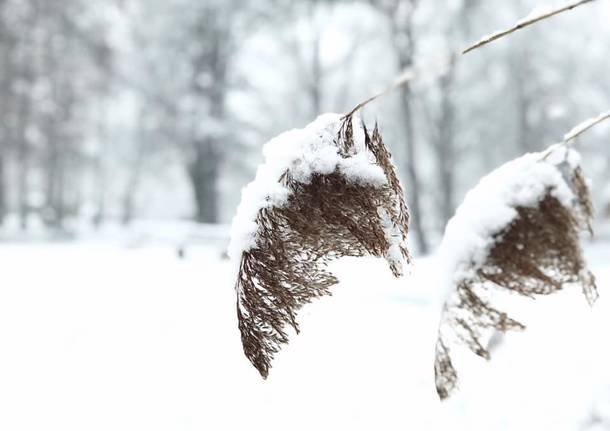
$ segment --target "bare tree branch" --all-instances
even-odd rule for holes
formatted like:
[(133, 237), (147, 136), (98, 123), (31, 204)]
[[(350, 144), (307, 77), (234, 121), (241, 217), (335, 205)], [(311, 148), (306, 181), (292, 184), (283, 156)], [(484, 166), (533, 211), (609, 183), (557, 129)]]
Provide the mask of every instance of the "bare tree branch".
[(557, 8), (529, 17), (520, 20), (512, 27), (508, 29), (496, 32), (483, 38), (474, 44), (463, 50), (461, 54), (465, 54), (478, 48), (488, 44), (496, 40), (515, 32), (538, 22), (549, 18), (567, 11), (571, 10), (584, 4), (592, 2), (597, 0), (578, 0)]

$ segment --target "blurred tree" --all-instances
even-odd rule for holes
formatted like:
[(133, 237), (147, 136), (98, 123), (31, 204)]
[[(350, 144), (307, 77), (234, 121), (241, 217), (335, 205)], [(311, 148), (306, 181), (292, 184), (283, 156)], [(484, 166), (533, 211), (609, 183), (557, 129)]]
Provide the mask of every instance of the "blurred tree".
[[(231, 115), (227, 108), (227, 101), (231, 88), (229, 72), (236, 48), (236, 27), (247, 10), (247, 3), (233, 1), (206, 0), (194, 3), (189, 1), (178, 0), (173, 2), (151, 2), (140, 4), (141, 10), (138, 37), (149, 42), (146, 64), (147, 68), (142, 74), (151, 73), (144, 81), (146, 86), (138, 85), (138, 89), (147, 102), (155, 119), (154, 132), (158, 138), (172, 143), (179, 150), (192, 190), (195, 206), (195, 220), (204, 223), (214, 223), (219, 221), (219, 179), (225, 152), (232, 148), (235, 137)], [(149, 19), (157, 20), (157, 26), (148, 28)]]
[[(418, 248), (421, 253), (426, 254), (429, 250), (429, 243), (423, 223), (423, 217), (421, 199), (421, 195), (423, 191), (418, 166), (418, 146), (416, 141), (415, 118), (413, 111), (413, 94), (410, 85), (405, 85), (400, 88), (401, 113), (404, 129), (406, 156), (405, 166), (409, 204), (412, 212), (412, 224)], [(389, 23), (392, 46), (399, 70), (405, 70), (413, 67), (416, 53), (416, 35), (414, 31), (414, 16), (419, 4), (419, 0), (369, 0), (371, 5), (384, 14)]]
[(15, 37), (9, 22), (8, 5), (8, 0), (0, 0), (0, 223), (2, 223), (7, 214), (8, 209), (7, 194), (7, 174), (6, 170), (9, 148), (9, 144), (11, 140), (10, 113), (10, 107), (12, 102), (13, 90), (12, 85), (15, 80), (15, 73), (13, 65), (13, 59), (15, 48)]
[(438, 95), (438, 100), (431, 123), (433, 130), (431, 141), (436, 163), (437, 182), (439, 191), (437, 201), (441, 227), (445, 226), (454, 213), (456, 204), (456, 173), (459, 166), (457, 142), (457, 130), (458, 126), (457, 109), (457, 103), (455, 99), (458, 62), (455, 54), (472, 38), (471, 25), (472, 16), (475, 12), (480, 0), (463, 0), (451, 9), (449, 2), (444, 0), (442, 5), (444, 9), (452, 12), (446, 20), (443, 37), (445, 42), (446, 55), (450, 60), (443, 74), (437, 79), (436, 88)]
[(230, 1), (225, 2), (209, 2), (198, 10), (194, 20), (190, 23), (188, 37), (191, 41), (188, 62), (190, 69), (189, 85), (191, 96), (208, 108), (203, 117), (207, 120), (203, 130), (196, 124), (191, 124), (186, 151), (188, 160), (186, 163), (196, 203), (196, 221), (204, 223), (214, 223), (218, 221), (218, 183), (223, 147), (227, 145), (228, 131), (224, 123), (227, 117), (226, 104), (228, 92), (228, 68), (234, 48), (232, 27), (235, 4)]
[[(21, 228), (27, 228), (29, 213), (37, 211), (50, 226), (61, 228), (66, 216), (77, 212), (79, 203), (78, 171), (82, 165), (80, 158), (87, 125), (86, 110), (97, 94), (96, 82), (107, 79), (110, 52), (104, 41), (104, 30), (89, 12), (84, 0), (63, 0), (55, 2), (36, 0), (11, 1), (5, 0), (0, 4), (3, 38), (0, 43), (3, 73), (1, 89), (2, 105), (2, 156), (0, 160), (0, 172), (4, 172), (4, 166), (10, 150), (14, 150), (17, 176), (16, 183), (17, 205)], [(0, 201), (6, 209), (6, 188), (0, 180)]]
[[(62, 228), (70, 217), (85, 212), (97, 223), (117, 215), (125, 221), (148, 214), (150, 196), (181, 215), (191, 201), (194, 218), (203, 222), (226, 221), (240, 186), (250, 179), (260, 156), (260, 144), (284, 129), (302, 125), (324, 111), (345, 111), (361, 98), (383, 86), (395, 71), (460, 48), (464, 42), (511, 22), (537, 3), (531, 0), (502, 4), (472, 0), (366, 0), (355, 2), (336, 0), (283, 1), (279, 0), (127, 0), (91, 3), (84, 0), (0, 0), (0, 220), (13, 213), (25, 228), (31, 215), (38, 215), (52, 228)], [(596, 27), (581, 28), (566, 17), (561, 26), (548, 25), (516, 34), (510, 41), (476, 53), (449, 67), (444, 75), (425, 84), (414, 83), (398, 92), (398, 101), (375, 105), (383, 110), (384, 132), (403, 168), (408, 198), (413, 213), (412, 226), (419, 250), (425, 252), (452, 213), (463, 192), (486, 171), (508, 157), (546, 144), (577, 119), (605, 109), (609, 92), (603, 73), (609, 60), (602, 54), (610, 34)], [(181, 204), (161, 188), (175, 189)], [(591, 150), (607, 153), (607, 145), (590, 146)], [(166, 181), (170, 171), (180, 173)], [(604, 183), (600, 167), (597, 180)]]

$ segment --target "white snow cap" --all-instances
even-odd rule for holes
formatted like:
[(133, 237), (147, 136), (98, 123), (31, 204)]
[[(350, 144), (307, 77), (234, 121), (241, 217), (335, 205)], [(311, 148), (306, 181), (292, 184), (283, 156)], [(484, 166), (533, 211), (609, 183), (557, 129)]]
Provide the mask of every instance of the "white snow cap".
[(295, 129), (285, 132), (270, 140), (263, 148), (264, 162), (258, 168), (255, 179), (242, 190), (242, 198), (232, 223), (230, 244), (228, 251), (230, 258), (235, 261), (239, 261), (243, 252), (255, 247), (257, 236), (256, 217), (261, 209), (269, 207), (280, 207), (287, 203), (291, 191), (279, 182), (281, 175), (288, 170), (295, 180), (302, 183), (309, 183), (313, 174), (329, 174), (337, 170), (355, 183), (379, 186), (388, 183), (381, 167), (377, 166), (369, 153), (365, 150), (363, 130), (357, 117), (353, 117), (355, 153), (346, 158), (339, 155), (336, 141), (341, 124), (342, 114), (329, 113), (321, 115), (314, 121), (302, 129)]
[(575, 196), (565, 178), (566, 168), (571, 172), (580, 165), (580, 156), (575, 150), (557, 147), (547, 153), (529, 153), (503, 165), (486, 176), (468, 193), (452, 219), (448, 222), (439, 251), (440, 260), (444, 267), (447, 283), (445, 294), (455, 285), (469, 276), (484, 263), (494, 243), (493, 236), (510, 224), (517, 215), (516, 207), (535, 207), (548, 191), (564, 205), (569, 207), (574, 204)]

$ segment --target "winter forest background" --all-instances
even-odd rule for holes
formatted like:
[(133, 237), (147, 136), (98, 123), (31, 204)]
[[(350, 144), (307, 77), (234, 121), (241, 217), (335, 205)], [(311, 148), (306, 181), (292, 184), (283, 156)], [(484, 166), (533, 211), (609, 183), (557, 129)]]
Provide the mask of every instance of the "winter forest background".
[[(232, 429), (249, 426), (253, 429), (356, 429), (610, 429), (610, 377), (599, 374), (609, 350), (590, 328), (608, 325), (604, 283), (610, 281), (610, 151), (608, 128), (601, 126), (580, 139), (579, 148), (592, 186), (597, 236), (585, 248), (600, 281), (600, 311), (591, 316), (579, 309), (581, 335), (565, 322), (566, 310), (552, 303), (545, 318), (526, 335), (516, 334), (511, 352), (449, 407), (438, 405), (427, 375), (437, 315), (434, 285), (427, 274), (434, 271), (433, 253), (451, 216), (467, 190), (494, 167), (521, 154), (546, 148), (579, 122), (610, 108), (610, 2), (595, 2), (518, 33), (464, 57), (439, 76), (435, 71), (365, 108), (363, 115), (368, 122), (378, 121), (404, 183), (413, 218), (411, 240), (420, 264), (409, 283), (380, 278), (388, 284), (377, 292), (376, 263), (370, 261), (366, 275), (352, 264), (330, 312), (326, 305), (312, 305), (310, 328), (279, 357), (275, 379), (262, 383), (243, 358), (234, 319), (231, 272), (224, 258), (228, 231), (243, 186), (254, 177), (264, 143), (282, 131), (303, 126), (323, 112), (345, 112), (392, 81), (400, 71), (414, 64), (433, 64), (488, 33), (510, 25), (540, 4), (536, 1), (422, 0), (0, 0), (0, 254), (5, 277), (0, 288), (0, 428), (8, 430), (44, 429)], [(266, 417), (280, 409), (281, 424)], [(522, 388), (534, 378), (542, 388)], [(365, 324), (359, 317), (366, 312), (374, 316)], [(363, 353), (358, 337), (371, 344)], [(359, 286), (347, 293), (349, 281)]]
[[(242, 186), (251, 180), (261, 157), (261, 145), (283, 130), (302, 126), (323, 112), (343, 112), (390, 82), (398, 72), (414, 62), (430, 63), (498, 28), (505, 26), (536, 6), (537, 1), (487, 2), (472, 0), (412, 1), (134, 1), (55, 1), (3, 0), (0, 4), (1, 103), (0, 216), (5, 225), (28, 231), (43, 226), (53, 231), (74, 232), (79, 224), (129, 223), (135, 219), (178, 219), (209, 223), (230, 223)], [(575, 124), (608, 107), (608, 7), (605, 3), (581, 9), (526, 31), (481, 52), (473, 53), (439, 78), (427, 79), (368, 108), (364, 118), (379, 121), (407, 185), (420, 251), (432, 247), (466, 190), (493, 167), (523, 152), (540, 149), (557, 140)], [(599, 215), (607, 213), (610, 151), (601, 134), (588, 138), (583, 150), (591, 160), (589, 174), (596, 184), (595, 195)], [(414, 124), (408, 137), (405, 122)]]

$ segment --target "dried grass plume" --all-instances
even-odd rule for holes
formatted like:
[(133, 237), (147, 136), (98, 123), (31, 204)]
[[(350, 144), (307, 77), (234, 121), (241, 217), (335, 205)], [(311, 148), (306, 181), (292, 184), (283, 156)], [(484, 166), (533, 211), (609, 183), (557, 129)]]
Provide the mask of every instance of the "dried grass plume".
[[(491, 358), (488, 346), (490, 335), (497, 331), (522, 330), (526, 327), (495, 306), (492, 301), (494, 291), (503, 290), (527, 297), (552, 294), (566, 287), (579, 286), (590, 305), (598, 298), (594, 277), (585, 265), (579, 238), (581, 230), (590, 230), (590, 222), (593, 212), (587, 186), (574, 151), (565, 148), (565, 155), (558, 160), (556, 150), (553, 157), (543, 160), (537, 155), (528, 155), (509, 163), (488, 176), (471, 192), (448, 226), (442, 247), (451, 248), (447, 238), (456, 228), (467, 230), (467, 223), (481, 223), (487, 226), (479, 230), (478, 245), (457, 256), (450, 284), (450, 294), (444, 308), (436, 349), (435, 372), (437, 393), (441, 399), (447, 399), (457, 387), (458, 375), (451, 358), (450, 345), (456, 344), (465, 346), (480, 357)], [(476, 219), (463, 220), (473, 214), (467, 207), (475, 209), (474, 200), (482, 200), (480, 211), (493, 211), (494, 203), (485, 200), (486, 192), (492, 190), (494, 185), (498, 185), (496, 192), (506, 206), (500, 214), (510, 214), (500, 223), (495, 225)], [(486, 241), (481, 240), (486, 231), (489, 235)]]
[[(402, 188), (388, 152), (377, 127), (370, 134), (364, 124), (352, 116), (342, 118), (338, 117), (324, 126), (307, 126), (313, 132), (315, 144), (300, 147), (301, 154), (295, 153), (277, 180), (283, 198), (274, 200), (272, 194), (266, 195), (263, 204), (256, 214), (251, 244), (243, 248), (239, 257), (239, 270), (235, 287), (237, 298), (237, 313), (244, 353), (264, 378), (268, 375), (273, 357), (288, 340), (288, 327), (299, 333), (297, 314), (301, 307), (316, 298), (331, 294), (330, 287), (339, 281), (327, 269), (328, 262), (341, 257), (371, 255), (385, 258), (395, 276), (402, 275), (402, 264), (411, 262), (405, 243), (408, 231), (409, 215)], [(309, 170), (303, 175), (303, 165), (307, 165)], [(281, 139), (290, 141), (292, 134)], [(327, 160), (336, 160), (329, 166)]]

